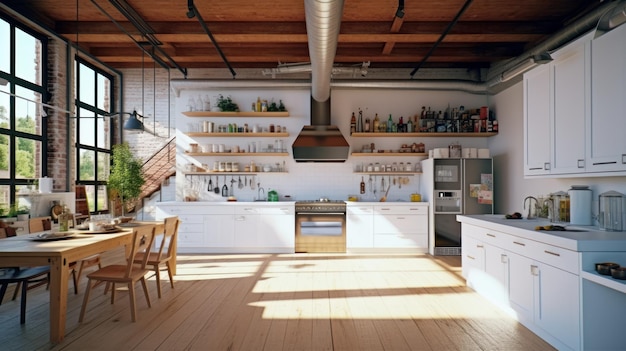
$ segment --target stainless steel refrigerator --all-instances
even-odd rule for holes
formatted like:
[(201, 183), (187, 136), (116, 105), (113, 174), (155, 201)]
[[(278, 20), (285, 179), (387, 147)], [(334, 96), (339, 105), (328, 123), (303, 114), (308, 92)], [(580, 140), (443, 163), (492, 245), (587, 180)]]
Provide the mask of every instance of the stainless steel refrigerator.
[(425, 201), (429, 201), (429, 252), (434, 255), (461, 255), (461, 224), (455, 220), (457, 214), (493, 214), (493, 163), (491, 158), (430, 158), (422, 161), (421, 187)]

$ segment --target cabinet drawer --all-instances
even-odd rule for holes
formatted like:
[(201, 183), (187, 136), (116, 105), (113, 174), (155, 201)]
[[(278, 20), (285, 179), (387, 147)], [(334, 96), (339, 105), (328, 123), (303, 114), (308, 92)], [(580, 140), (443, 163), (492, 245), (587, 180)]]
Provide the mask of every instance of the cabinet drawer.
[(374, 248), (428, 248), (428, 238), (427, 234), (378, 234), (374, 236)]
[(425, 205), (416, 206), (418, 205), (374, 205), (374, 211), (378, 214), (419, 214), (428, 215), (428, 207)]
[(427, 216), (423, 215), (391, 214), (387, 214), (385, 215), (374, 215), (374, 232), (377, 233), (393, 234), (398, 233), (428, 233), (428, 223)]
[(200, 233), (204, 232), (204, 222), (194, 223), (190, 223), (182, 221), (179, 225), (179, 233)]
[(177, 243), (178, 247), (200, 247), (204, 246), (204, 232), (179, 232), (178, 237), (178, 241)]
[(202, 215), (195, 215), (183, 214), (178, 216), (182, 226), (182, 224), (189, 224), (204, 223), (204, 216)]
[(532, 258), (538, 261), (575, 274), (575, 275), (579, 275), (579, 254), (576, 252), (558, 247), (536, 242), (532, 243), (534, 254)]
[(295, 210), (293, 205), (286, 205), (282, 206), (237, 206), (235, 209), (235, 214), (240, 215), (261, 214), (267, 214), (274, 215), (272, 214), (283, 215), (288, 215), (295, 214)]
[(499, 247), (526, 257), (534, 258), (537, 249), (536, 246), (537, 242), (519, 237), (511, 235), (507, 235), (506, 237), (503, 237)]
[(233, 214), (234, 210), (233, 206), (215, 205), (204, 205), (202, 206), (186, 206), (182, 205), (178, 206), (158, 206), (160, 211), (168, 215), (175, 215), (179, 216), (185, 214), (191, 215), (214, 214)]
[(347, 214), (350, 215), (370, 215), (374, 213), (374, 207), (372, 206), (348, 206), (347, 209)]

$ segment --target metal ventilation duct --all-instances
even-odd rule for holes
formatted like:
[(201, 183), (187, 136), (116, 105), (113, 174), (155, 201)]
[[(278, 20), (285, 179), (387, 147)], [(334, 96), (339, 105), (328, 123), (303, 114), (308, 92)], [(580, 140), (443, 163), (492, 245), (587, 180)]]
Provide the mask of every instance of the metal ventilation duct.
[(323, 102), (329, 99), (330, 95), (330, 80), (336, 52), (344, 2), (343, 0), (305, 0), (305, 15), (312, 74), (311, 82), (312, 86), (312, 97), (318, 101)]

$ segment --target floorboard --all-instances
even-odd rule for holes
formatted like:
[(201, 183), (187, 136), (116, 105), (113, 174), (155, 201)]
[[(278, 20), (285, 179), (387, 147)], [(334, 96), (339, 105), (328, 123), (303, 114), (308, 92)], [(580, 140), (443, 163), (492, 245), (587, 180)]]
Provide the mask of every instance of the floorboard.
[(467, 287), (460, 273), (460, 258), (456, 256), (347, 254), (252, 254), (248, 255), (180, 255), (174, 290), (170, 287), (166, 272), (162, 272), (162, 299), (157, 298), (154, 275), (148, 276), (152, 307), (148, 309), (141, 287), (136, 287), (138, 319), (134, 324), (130, 319), (128, 293), (125, 288), (117, 291), (115, 304), (110, 304), (110, 295), (103, 295), (103, 285), (92, 291), (84, 322), (77, 323), (87, 280), (82, 278), (78, 296), (69, 288), (66, 338), (61, 344), (51, 345), (48, 341), (48, 292), (42, 287), (29, 291), (26, 325), (19, 325), (19, 299), (11, 302), (12, 289), (8, 291), (0, 308), (0, 343), (2, 349), (21, 350), (220, 350), (425, 350), (555, 350), (505, 313)]

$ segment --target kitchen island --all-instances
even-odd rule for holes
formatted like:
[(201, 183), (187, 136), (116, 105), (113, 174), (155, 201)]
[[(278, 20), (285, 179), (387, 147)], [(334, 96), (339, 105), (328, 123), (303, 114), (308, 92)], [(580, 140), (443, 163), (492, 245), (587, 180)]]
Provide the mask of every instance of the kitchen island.
[(524, 325), (558, 349), (573, 350), (615, 350), (624, 348), (624, 342), (618, 337), (626, 320), (626, 281), (595, 273), (595, 263), (613, 262), (626, 266), (626, 232), (606, 232), (590, 226), (565, 227), (571, 231), (536, 231), (535, 227), (550, 225), (547, 220), (506, 220), (503, 215), (475, 215), (471, 216), (457, 216), (457, 220), (462, 223), (462, 271), (468, 285), (515, 317)]

